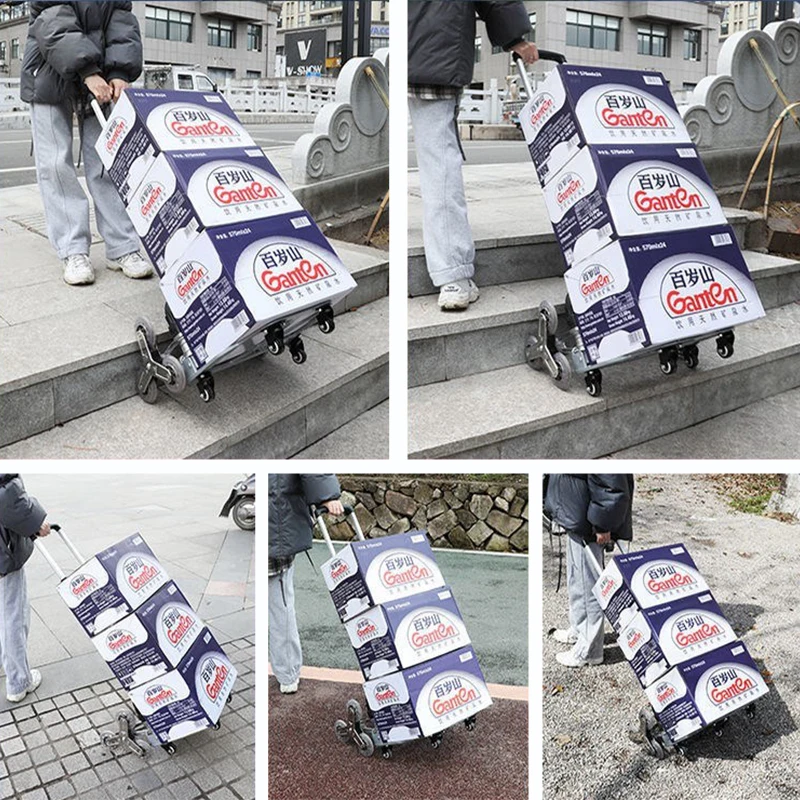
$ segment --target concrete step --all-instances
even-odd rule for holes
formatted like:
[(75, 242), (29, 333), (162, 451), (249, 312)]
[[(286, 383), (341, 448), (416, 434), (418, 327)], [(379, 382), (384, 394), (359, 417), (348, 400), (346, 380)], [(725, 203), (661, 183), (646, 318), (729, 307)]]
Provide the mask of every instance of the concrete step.
[(339, 459), (343, 458), (374, 459), (389, 459), (389, 402), (388, 400), (372, 408), (293, 456), (298, 459)]
[[(563, 310), (566, 288), (562, 276), (488, 286), (481, 288), (481, 298), (465, 312), (442, 313), (433, 295), (408, 299), (409, 339), (408, 348), (409, 386), (414, 387), (524, 363), (524, 347), (527, 336), (533, 328), (539, 303), (545, 299), (555, 305), (560, 314)], [(756, 282), (765, 307), (770, 308), (800, 300), (800, 261), (744, 250), (745, 259)]]
[[(522, 364), (410, 389), (409, 398), (409, 451), (411, 458), (593, 458), (633, 447), (800, 386), (800, 304), (794, 303), (771, 309), (765, 319), (738, 328), (735, 355), (727, 361), (716, 357), (713, 340), (700, 343), (700, 366), (693, 372), (680, 365), (674, 376), (661, 375), (655, 355), (606, 369), (602, 397), (592, 399), (583, 389), (583, 380), (576, 378), (570, 391), (559, 390), (546, 374)], [(705, 458), (718, 458), (713, 439), (706, 442)], [(770, 456), (760, 448), (746, 454), (750, 457)], [(651, 457), (644, 444), (639, 455)]]
[[(13, 274), (4, 283), (0, 303), (0, 377), (0, 405), (3, 409), (3, 424), (0, 430), (0, 446), (21, 440), (135, 395), (135, 379), (141, 363), (132, 328), (136, 316), (145, 315), (155, 324), (157, 334), (168, 339), (163, 297), (155, 281), (131, 281), (105, 270), (99, 257), (94, 256), (98, 282), (91, 287), (66, 287), (49, 252), (41, 262), (22, 272), (15, 284)], [(388, 296), (388, 254), (373, 248), (336, 242), (337, 250), (359, 285), (345, 300), (344, 309), (363, 307)], [(295, 366), (288, 357), (275, 358), (271, 373), (279, 379)], [(218, 395), (226, 395), (229, 378), (238, 368), (220, 374), (217, 384)], [(332, 347), (337, 347), (338, 330), (330, 337)], [(309, 355), (308, 368), (318, 368)], [(35, 234), (26, 232), (19, 236), (39, 238)]]
[(639, 445), (611, 453), (610, 458), (704, 459), (708, 454), (708, 442), (714, 442), (715, 457), (729, 459), (751, 458), (756, 453), (772, 459), (796, 459), (800, 448), (800, 389), (792, 389), (720, 415), (687, 429), (668, 434)]
[[(535, 187), (531, 198), (521, 206), (524, 216), (515, 227), (515, 234), (480, 235), (485, 226), (478, 223), (473, 225), (476, 251), (475, 264), (475, 281), (482, 287), (560, 276), (565, 272), (563, 258), (545, 211), (541, 190)], [(725, 213), (742, 247), (763, 247), (763, 219), (755, 212), (726, 208)], [(426, 267), (423, 246), (410, 235), (408, 254), (408, 294), (413, 297), (437, 293), (430, 281)], [(503, 226), (506, 230), (510, 227), (507, 219)]]
[[(250, 361), (223, 374), (218, 382), (217, 400), (204, 405), (196, 392), (186, 392), (175, 399), (163, 392), (156, 405), (147, 405), (138, 397), (131, 397), (0, 449), (0, 458), (288, 458), (322, 439), (388, 398), (388, 298), (382, 298), (341, 317), (335, 335), (327, 337), (315, 330), (306, 336), (307, 363), (301, 366), (267, 356)], [(353, 441), (347, 451), (354, 456), (359, 452), (359, 442)]]

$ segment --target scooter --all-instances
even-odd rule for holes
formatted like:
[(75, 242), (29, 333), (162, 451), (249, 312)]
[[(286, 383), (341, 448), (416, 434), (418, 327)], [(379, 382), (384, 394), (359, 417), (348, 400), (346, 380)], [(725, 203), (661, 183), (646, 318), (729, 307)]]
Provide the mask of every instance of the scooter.
[(221, 517), (231, 516), (234, 522), (240, 529), (250, 531), (255, 530), (255, 474), (252, 474), (235, 484), (219, 515)]

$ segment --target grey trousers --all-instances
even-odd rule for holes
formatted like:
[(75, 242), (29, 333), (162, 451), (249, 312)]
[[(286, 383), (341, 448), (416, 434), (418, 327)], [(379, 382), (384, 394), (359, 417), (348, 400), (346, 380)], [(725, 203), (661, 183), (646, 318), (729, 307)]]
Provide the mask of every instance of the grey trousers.
[(302, 663), (302, 652), (295, 612), (295, 599), (293, 579), (295, 565), (293, 565), (280, 576), (268, 577), (269, 626), (268, 635), (269, 657), (273, 672), (281, 685), (291, 684), (298, 680)]
[[(604, 640), (604, 615), (591, 589), (598, 578), (584, 550), (581, 537), (574, 534), (568, 534), (567, 569), (569, 604), (569, 617), (570, 627), (577, 637), (577, 641), (572, 650), (574, 656), (579, 659), (594, 659), (602, 657)], [(602, 567), (604, 550), (597, 542), (588, 545)]]
[[(73, 156), (73, 113), (70, 103), (55, 106), (35, 103), (31, 107), (32, 128), (37, 176), (44, 207), (48, 237), (59, 258), (89, 253), (91, 240), (89, 210), (89, 202), (79, 182)], [(139, 250), (139, 240), (122, 202), (110, 178), (103, 171), (103, 165), (94, 149), (94, 143), (102, 130), (95, 116), (84, 119), (82, 153), (87, 184), (94, 203), (97, 227), (104, 240), (107, 258), (114, 259)]]
[(6, 694), (18, 694), (27, 690), (31, 683), (32, 679), (27, 656), (27, 643), (30, 624), (30, 607), (28, 601), (26, 577), (23, 568), (0, 578), (0, 655), (6, 678)]
[(454, 99), (428, 100), (409, 98), (409, 111), (414, 133), (423, 210), (423, 241), (428, 272), (434, 285), (438, 287), (448, 283), (473, 277), (475, 249), (469, 221), (462, 172), (463, 158), (457, 135), (455, 119), (458, 101)]

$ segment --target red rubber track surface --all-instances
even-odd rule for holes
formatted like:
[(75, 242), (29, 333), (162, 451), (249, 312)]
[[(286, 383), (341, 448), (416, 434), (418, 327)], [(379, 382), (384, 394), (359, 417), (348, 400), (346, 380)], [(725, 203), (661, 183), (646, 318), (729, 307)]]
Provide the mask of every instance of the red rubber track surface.
[(495, 700), (493, 706), (479, 713), (474, 731), (468, 732), (461, 724), (445, 731), (441, 747), (435, 751), (425, 739), (394, 746), (391, 760), (383, 759), (378, 751), (370, 758), (361, 757), (354, 745), (341, 743), (334, 735), (334, 721), (346, 718), (345, 703), (354, 697), (365, 708), (363, 693), (358, 685), (311, 680), (301, 681), (299, 693), (292, 695), (281, 695), (272, 678), (269, 685), (269, 800), (466, 800), (497, 798), (505, 800), (528, 800), (528, 703), (520, 701)]

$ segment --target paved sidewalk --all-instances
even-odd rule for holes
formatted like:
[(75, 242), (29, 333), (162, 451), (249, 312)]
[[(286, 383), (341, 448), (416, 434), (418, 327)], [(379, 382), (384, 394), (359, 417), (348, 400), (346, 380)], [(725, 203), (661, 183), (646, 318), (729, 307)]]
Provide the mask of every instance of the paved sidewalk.
[(196, 800), (254, 800), (255, 796), (255, 674), (254, 670), (255, 644), (252, 636), (226, 643), (225, 649), (239, 673), (231, 701), (221, 715), (219, 731), (206, 730), (177, 742), (175, 755), (169, 756), (159, 747), (148, 749), (144, 757), (128, 754), (116, 757), (101, 744), (100, 731), (113, 729), (118, 714), (132, 708), (116, 681), (103, 681), (10, 711), (0, 712), (0, 798), (20, 800), (64, 800), (75, 797), (85, 800)]
[[(140, 532), (179, 587), (222, 644), (254, 633), (255, 568), (253, 532), (240, 531), (229, 519), (217, 517), (239, 473), (208, 475), (45, 475), (25, 472), (22, 476), (30, 493), (42, 501), (50, 521), (59, 523), (85, 558), (134, 533)], [(41, 669), (44, 681), (30, 701), (34, 702), (110, 678), (110, 671), (56, 591), (58, 579), (41, 554), (35, 553), (25, 567), (32, 610), (29, 658), (32, 667)], [(77, 565), (55, 533), (44, 541), (58, 564), (68, 572)], [(0, 695), (0, 713), (8, 709), (3, 680)]]

